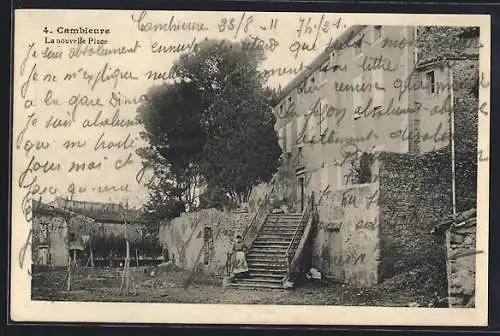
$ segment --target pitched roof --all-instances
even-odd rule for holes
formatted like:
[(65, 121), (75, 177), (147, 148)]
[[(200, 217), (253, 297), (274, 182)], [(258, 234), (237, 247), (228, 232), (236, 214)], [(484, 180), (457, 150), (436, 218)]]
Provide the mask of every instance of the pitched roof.
[(341, 50), (345, 48), (345, 44), (350, 42), (356, 35), (358, 33), (366, 27), (366, 25), (357, 25), (349, 28), (345, 31), (338, 37), (313, 60), (310, 64), (306, 66), (304, 70), (291, 80), (282, 90), (278, 95), (277, 99), (278, 103), (289, 94), (300, 84), (305, 80), (312, 74), (321, 67), (324, 62), (329, 59), (331, 53), (337, 50)]
[(43, 203), (37, 200), (32, 200), (32, 210), (33, 214), (57, 215), (64, 216), (66, 216), (79, 215), (67, 209), (64, 209), (54, 205)]
[(60, 208), (88, 217), (95, 219), (95, 222), (124, 223), (126, 219), (128, 223), (137, 222), (141, 221), (142, 212), (136, 209), (127, 209), (120, 204), (112, 203), (104, 203), (69, 200), (61, 198), (56, 198), (54, 205)]

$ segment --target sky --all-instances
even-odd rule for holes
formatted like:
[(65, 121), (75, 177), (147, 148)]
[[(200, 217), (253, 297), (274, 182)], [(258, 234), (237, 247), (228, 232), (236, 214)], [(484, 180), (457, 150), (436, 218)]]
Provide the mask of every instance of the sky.
[[(178, 59), (180, 53), (158, 52), (161, 46), (187, 44), (209, 38), (239, 40), (245, 37), (256, 37), (266, 42), (273, 38), (274, 50), (266, 52), (267, 58), (262, 65), (262, 69), (293, 68), (308, 64), (321, 52), (322, 48), (312, 51), (304, 50), (316, 40), (318, 46), (326, 46), (329, 39), (337, 36), (348, 27), (349, 22), (337, 14), (326, 14), (291, 13), (187, 12), (123, 11), (112, 13), (108, 11), (89, 11), (83, 16), (74, 11), (52, 11), (49, 18), (45, 11), (33, 11), (21, 17), (30, 29), (16, 35), (16, 53), (15, 68), (20, 72), (24, 61), (24, 76), (19, 76), (15, 86), (15, 102), (14, 135), (25, 128), (30, 115), (34, 114), (31, 120), (37, 119), (36, 126), (28, 126), (20, 142), (21, 148), (14, 152), (16, 167), (14, 175), (19, 172), (14, 182), (18, 182), (22, 172), (28, 171), (24, 180), (25, 185), (35, 177), (41, 188), (48, 186), (57, 188), (55, 195), (47, 193), (42, 195), (42, 201), (50, 201), (54, 196), (68, 197), (78, 200), (102, 202), (128, 202), (132, 206), (140, 206), (146, 199), (147, 189), (135, 182), (137, 173), (141, 166), (139, 158), (133, 153), (132, 162), (119, 170), (114, 169), (116, 161), (127, 162), (129, 150), (94, 150), (99, 138), (106, 142), (128, 139), (127, 145), (133, 140), (135, 148), (142, 146), (138, 135), (142, 128), (83, 127), (101, 111), (101, 118), (111, 118), (119, 107), (120, 118), (135, 119), (137, 105), (132, 104), (116, 106), (117, 100), (111, 107), (109, 100), (111, 96), (131, 99), (138, 98), (152, 86), (163, 82), (148, 80), (145, 74), (149, 71), (168, 72), (174, 61)], [(138, 43), (135, 53), (119, 55), (71, 57), (75, 44), (58, 44), (58, 39), (74, 39), (80, 37), (108, 40), (105, 48), (132, 48)], [(97, 35), (69, 34), (60, 33), (64, 29), (79, 28), (110, 29), (109, 34)], [(27, 168), (32, 157), (40, 166), (61, 163), (60, 171), (34, 172)], [(74, 119), (70, 127), (45, 127), (50, 118), (69, 119), (72, 115)], [(271, 87), (285, 86), (294, 76), (271, 76), (268, 83)], [(121, 79), (93, 82), (98, 71), (109, 75), (120, 72)], [(28, 81), (26, 94), (21, 96), (21, 90), (34, 66), (39, 75), (39, 81)], [(62, 144), (69, 140), (87, 142), (85, 147), (65, 150)], [(177, 24), (181, 22), (187, 23), (188, 31), (177, 31), (168, 28), (170, 22)], [(24, 150), (27, 141), (27, 148), (34, 147), (38, 141), (50, 142), (49, 148), (38, 150)], [(86, 164), (86, 171), (76, 172), (70, 168), (73, 163)], [(87, 170), (91, 162), (101, 162), (100, 169)], [(166, 23), (167, 29), (154, 30), (154, 25)], [(109, 192), (110, 188), (124, 190), (125, 183), (129, 185), (124, 192)], [(36, 106), (25, 108), (28, 99), (34, 100)], [(37, 57), (27, 57), (28, 50), (35, 51)], [(63, 80), (67, 74), (73, 74), (72, 80)], [(136, 76), (137, 80), (127, 80), (127, 71), (129, 76)], [(47, 80), (51, 75), (57, 78), (54, 82)], [(48, 94), (51, 102), (43, 103)], [(95, 49), (99, 45), (85, 43)], [(241, 20), (240, 30), (236, 31)]]

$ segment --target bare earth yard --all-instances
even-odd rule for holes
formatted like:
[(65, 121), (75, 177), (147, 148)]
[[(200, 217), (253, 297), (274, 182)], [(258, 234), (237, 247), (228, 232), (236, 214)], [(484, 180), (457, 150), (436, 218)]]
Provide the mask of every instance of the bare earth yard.
[(121, 271), (117, 269), (92, 269), (81, 268), (74, 270), (72, 274), (71, 291), (66, 291), (66, 270), (59, 268), (33, 272), (32, 278), (32, 300), (49, 301), (135, 302), (192, 303), (255, 304), (277, 304), (298, 305), (302, 304), (319, 305), (399, 306), (406, 306), (411, 303), (416, 303), (420, 306), (427, 306), (434, 298), (417, 291), (404, 280), (384, 283), (372, 288), (355, 288), (344, 284), (332, 283), (306, 283), (292, 290), (247, 290), (227, 288), (222, 288), (220, 279), (198, 274), (189, 286), (184, 285), (189, 273), (182, 270), (165, 270), (152, 276), (149, 271), (145, 272), (145, 268), (130, 268), (130, 290), (128, 296), (120, 294)]

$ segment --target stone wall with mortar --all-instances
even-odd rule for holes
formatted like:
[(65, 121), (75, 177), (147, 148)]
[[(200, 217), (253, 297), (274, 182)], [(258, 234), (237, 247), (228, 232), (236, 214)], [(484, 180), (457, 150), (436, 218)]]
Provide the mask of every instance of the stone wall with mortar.
[(475, 256), (476, 252), (476, 216), (451, 227), (446, 233), (448, 263), (447, 267), (448, 279), (448, 299), (450, 307), (474, 307), (475, 297), (475, 276), (476, 260)]
[[(221, 211), (214, 209), (204, 209), (202, 210), (185, 214), (172, 220), (161, 223), (159, 231), (159, 239), (161, 244), (168, 252), (169, 257), (176, 266), (188, 270), (192, 270), (195, 266), (200, 267), (208, 273), (218, 275), (222, 274), (227, 258), (227, 253), (231, 251), (232, 245), (237, 234), (243, 234), (246, 228), (251, 222), (254, 216), (254, 212), (238, 213), (226, 211)], [(208, 258), (208, 262), (206, 263), (204, 252), (201, 252), (204, 246), (204, 233), (205, 227), (210, 227), (212, 232), (213, 241), (213, 245), (208, 247), (209, 253)]]
[(341, 190), (335, 190), (323, 195), (317, 202), (319, 221), (313, 245), (313, 267), (317, 268), (325, 275), (340, 281), (359, 286), (372, 286), (378, 282), (377, 276), (379, 252), (378, 235), (378, 207), (376, 201), (378, 187), (377, 183), (371, 183), (352, 186)]
[(443, 239), (432, 233), (435, 225), (452, 213), (451, 168), (450, 154), (446, 151), (438, 151), (419, 156), (414, 156), (407, 154), (381, 153), (380, 157), (379, 184), (380, 188), (378, 204), (380, 209), (379, 220), (380, 226), (379, 230), (381, 259), (379, 271), (379, 279), (383, 280), (393, 276), (419, 269), (425, 277), (423, 286), (435, 288), (441, 296), (446, 296), (441, 291), (446, 288), (446, 259)]

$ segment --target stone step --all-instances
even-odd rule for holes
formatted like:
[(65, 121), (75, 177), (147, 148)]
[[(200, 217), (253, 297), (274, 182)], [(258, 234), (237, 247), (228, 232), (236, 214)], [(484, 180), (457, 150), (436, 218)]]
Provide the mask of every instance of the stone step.
[(278, 224), (282, 223), (286, 225), (290, 225), (293, 224), (295, 225), (300, 223), (301, 222), (300, 219), (267, 219), (265, 223), (266, 224)]
[(273, 238), (275, 239), (267, 238), (257, 238), (254, 242), (252, 246), (259, 245), (264, 244), (262, 243), (275, 244), (288, 244), (293, 240), (291, 239), (283, 239)]
[(290, 243), (290, 241), (275, 241), (263, 240), (261, 241), (255, 241), (252, 246), (253, 247), (275, 247), (280, 248), (286, 246), (287, 248)]
[(256, 238), (257, 239), (288, 239), (290, 240), (293, 236), (294, 232), (285, 232), (281, 233), (277, 232), (275, 233), (269, 234), (259, 233)]
[(265, 274), (284, 275), (286, 274), (286, 268), (282, 267), (283, 268), (275, 268), (255, 267), (249, 267), (249, 274), (254, 274), (261, 273)]
[(261, 229), (261, 233), (270, 234), (272, 234), (278, 232), (282, 232), (286, 234), (292, 233), (293, 234), (296, 230), (297, 229), (296, 226), (276, 226), (266, 225)]
[(269, 219), (284, 218), (290, 218), (294, 219), (303, 217), (302, 216), (302, 213), (288, 213), (286, 214), (270, 214), (266, 217)]
[(265, 268), (276, 270), (286, 270), (286, 263), (277, 263), (263, 262), (257, 261), (248, 264), (249, 268), (260, 268), (267, 269)]
[(282, 278), (277, 279), (279, 278), (260, 277), (245, 277), (247, 278), (240, 279), (233, 281), (236, 283), (243, 283), (241, 282), (248, 283), (262, 283), (277, 284), (281, 285), (282, 283)]
[(281, 246), (276, 247), (260, 246), (256, 247), (252, 247), (251, 250), (253, 252), (262, 253), (262, 252), (266, 253), (266, 252), (270, 253), (274, 253), (279, 255), (280, 256), (284, 256), (285, 253), (287, 249), (287, 246), (279, 247)]
[(286, 272), (275, 273), (267, 272), (261, 272), (251, 271), (248, 273), (249, 279), (269, 279), (274, 280), (276, 279), (281, 281), (286, 274)]
[(285, 264), (284, 256), (274, 255), (275, 256), (267, 255), (256, 255), (252, 256), (247, 256), (247, 262), (257, 262), (264, 263)]
[(277, 258), (284, 257), (284, 251), (280, 250), (271, 250), (252, 247), (246, 256), (263, 256), (273, 258)]
[(229, 287), (241, 289), (256, 290), (276, 290), (278, 289), (285, 290), (281, 284), (279, 285), (274, 284), (258, 283), (252, 283), (238, 282), (234, 282), (229, 285)]
[(254, 239), (257, 240), (286, 240), (290, 241), (293, 237), (293, 233), (291, 232), (286, 235), (283, 235), (281, 236), (278, 234), (271, 235), (267, 234), (260, 234)]

